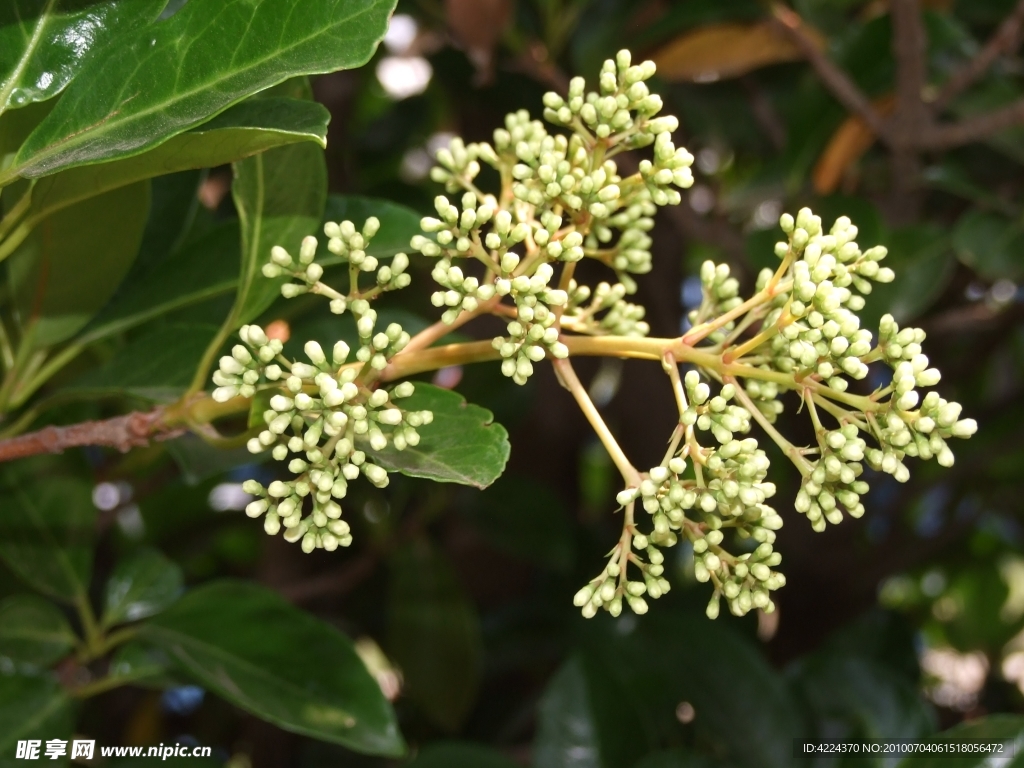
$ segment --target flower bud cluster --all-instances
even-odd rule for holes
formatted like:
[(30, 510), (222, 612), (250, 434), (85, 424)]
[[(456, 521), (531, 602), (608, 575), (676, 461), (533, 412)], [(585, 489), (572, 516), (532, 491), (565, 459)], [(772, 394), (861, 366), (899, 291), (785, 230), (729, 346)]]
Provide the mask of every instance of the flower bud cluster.
[[(327, 222), (323, 227), (328, 239), (328, 250), (362, 272), (376, 272), (375, 279), (377, 292), (401, 289), (411, 284), (411, 277), (406, 272), (409, 265), (408, 255), (401, 253), (396, 254), (389, 265), (380, 265), (377, 258), (366, 253), (372, 239), (379, 229), (380, 223), (376, 217), (369, 217), (359, 231), (351, 221)], [(344, 295), (321, 282), (324, 271), (323, 266), (315, 261), (318, 244), (317, 238), (309, 236), (303, 239), (297, 262), (282, 246), (274, 246), (271, 251), (271, 260), (261, 268), (265, 277), (272, 278), (287, 276), (299, 281), (286, 283), (281, 286), (281, 293), (286, 298), (293, 298), (308, 292), (323, 294), (331, 299), (331, 311), (336, 314), (344, 314), (350, 300), (359, 292), (354, 283), (349, 295)]]
[(239, 335), (245, 345), (236, 345), (232, 348), (231, 355), (220, 357), (218, 370), (214, 372), (212, 378), (217, 387), (211, 395), (216, 402), (225, 402), (236, 396), (247, 397), (254, 396), (259, 385), (276, 381), (281, 378), (283, 372), (280, 366), (271, 362), (282, 352), (283, 345), (280, 340), (268, 338), (262, 328), (256, 325), (244, 325), (239, 331)]
[(731, 384), (725, 384), (717, 395), (711, 396), (710, 386), (700, 380), (700, 375), (695, 371), (689, 371), (684, 378), (684, 383), (689, 399), (689, 407), (680, 414), (680, 421), (687, 426), (696, 425), (701, 431), (710, 431), (723, 448), (733, 441), (733, 433), (747, 433), (750, 428), (750, 413), (743, 407), (730, 404), (735, 395), (735, 387)]
[(431, 171), (430, 176), (433, 181), (444, 184), (448, 192), (453, 193), (472, 183), (481, 170), (479, 159), (493, 166), (499, 161), (494, 150), (488, 143), (473, 143), (466, 145), (460, 137), (454, 137), (447, 148), (443, 148), (437, 151), (436, 156), (438, 163)]
[(836, 391), (844, 392), (848, 385), (844, 375), (858, 380), (867, 377), (868, 367), (863, 358), (872, 350), (871, 332), (862, 328), (856, 312), (864, 307), (864, 295), (870, 293), (873, 281), (888, 282), (893, 279), (892, 270), (878, 266), (887, 253), (885, 247), (877, 246), (862, 252), (855, 241), (858, 231), (846, 216), (838, 218), (828, 233), (824, 233), (820, 218), (804, 207), (795, 218), (785, 213), (780, 219), (780, 226), (789, 236), (788, 242), (776, 243), (776, 254), (789, 264), (790, 290), (781, 292), (774, 301), (775, 309), (763, 320), (762, 329), (778, 328), (778, 334), (771, 339), (769, 351), (776, 369), (785, 372), (797, 371), (814, 373)]
[(329, 362), (323, 348), (313, 340), (304, 345), (310, 364), (294, 362), (281, 390), (272, 396), (262, 416), (265, 427), (246, 447), (255, 454), (271, 448), (274, 458), (283, 462), (291, 455), (288, 468), (296, 477), (289, 481), (276, 480), (264, 488), (259, 482), (248, 481), (246, 490), (258, 498), (245, 508), (250, 518), (264, 516), (264, 529), (273, 536), (283, 529), (288, 541), (300, 541), (305, 552), (318, 548), (330, 550), (351, 544), (351, 535), (338, 501), (346, 496), (349, 483), (362, 475), (378, 488), (388, 485), (388, 472), (368, 457), (392, 444), (397, 451), (419, 444), (420, 436), (417, 428), (432, 421), (431, 411), (405, 411), (395, 402), (414, 393), (414, 385), (405, 381), (389, 391), (382, 389), (369, 390), (356, 384), (357, 368), (345, 365), (351, 351), (343, 341), (336, 342)]
[[(656, 599), (669, 592), (672, 586), (664, 574), (664, 554), (642, 534), (637, 533), (630, 542), (633, 565), (640, 570), (641, 578), (637, 580), (629, 580), (621, 567), (622, 560), (616, 549), (602, 573), (578, 591), (574, 597), (574, 604), (581, 609), (584, 618), (593, 618), (599, 609), (604, 609), (616, 618), (621, 614), (624, 604), (639, 616), (650, 610), (644, 595)], [(632, 553), (633, 551), (646, 553), (647, 561)]]
[(555, 312), (551, 307), (562, 307), (567, 303), (568, 297), (565, 291), (549, 288), (549, 282), (555, 272), (549, 263), (541, 263), (531, 277), (525, 275), (511, 276), (512, 272), (518, 264), (518, 257), (509, 252), (502, 268), (504, 276), (495, 281), (497, 295), (508, 295), (515, 301), (518, 317), (507, 324), (508, 337), (494, 337), (492, 344), (502, 358), (501, 372), (519, 384), (524, 384), (533, 372), (533, 364), (545, 358), (548, 353), (557, 358), (568, 357), (568, 348), (560, 341)]
[[(690, 324), (695, 326), (709, 319), (717, 317), (739, 306), (743, 300), (739, 296), (739, 282), (731, 273), (729, 265), (724, 263), (716, 265), (712, 260), (706, 260), (702, 265), (699, 274), (702, 286), (702, 303), (688, 314)], [(716, 342), (721, 341), (736, 324), (729, 323), (707, 337)]]
[(564, 327), (574, 331), (591, 335), (611, 335), (633, 337), (643, 337), (649, 333), (649, 325), (643, 319), (645, 315), (644, 307), (625, 301), (624, 297), (628, 292), (626, 286), (621, 283), (612, 285), (606, 282), (600, 282), (592, 292), (589, 286), (579, 284), (572, 279), (567, 293), (569, 297), (562, 321)]
[(864, 507), (859, 498), (868, 491), (868, 483), (858, 479), (863, 472), (862, 462), (866, 452), (866, 443), (859, 435), (859, 428), (852, 423), (835, 430), (819, 433), (820, 458), (809, 465), (809, 471), (803, 477), (801, 487), (795, 501), (795, 508), (807, 517), (815, 531), (820, 532), (825, 529), (827, 523), (838, 524), (843, 518), (843, 508), (852, 518), (860, 518), (864, 513)]
[[(945, 400), (933, 391), (926, 394), (919, 409), (915, 411), (900, 410), (898, 402), (905, 399), (907, 393), (918, 394), (909, 388), (896, 402), (890, 401), (890, 409), (881, 415), (878, 421), (877, 435), (881, 448), (868, 450), (865, 457), (873, 468), (892, 474), (899, 482), (906, 482), (910, 473), (902, 461), (905, 456), (917, 457), (923, 460), (935, 459), (942, 467), (949, 467), (953, 465), (955, 458), (947, 442), (951, 438), (968, 438), (977, 431), (977, 424), (974, 419), (959, 419), (962, 407), (959, 403)], [(909, 374), (899, 380), (908, 381)], [(899, 366), (909, 365), (905, 362)]]

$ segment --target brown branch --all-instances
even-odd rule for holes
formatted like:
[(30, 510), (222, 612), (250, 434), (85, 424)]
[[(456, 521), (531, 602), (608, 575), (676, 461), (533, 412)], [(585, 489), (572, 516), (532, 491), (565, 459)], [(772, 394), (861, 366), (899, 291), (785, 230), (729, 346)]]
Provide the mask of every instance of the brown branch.
[(1024, 99), (1020, 99), (1002, 108), (993, 110), (984, 114), (949, 124), (937, 124), (921, 136), (921, 148), (929, 150), (946, 150), (986, 138), (1005, 129), (1024, 123)]
[(162, 407), (146, 413), (135, 412), (101, 421), (91, 421), (59, 427), (50, 426), (38, 431), (5, 440), (0, 440), (0, 462), (46, 453), (60, 453), (70, 448), (85, 446), (113, 447), (125, 453), (132, 448), (147, 445), (151, 439), (160, 440), (172, 438), (183, 434), (184, 430), (179, 427), (169, 425), (164, 421), (165, 411)]
[(891, 0), (890, 5), (893, 29), (892, 50), (896, 68), (895, 77), (896, 81), (894, 110), (890, 122), (892, 126), (892, 139), (901, 147), (913, 149), (920, 131), (927, 123), (930, 117), (922, 99), (926, 76), (926, 39), (918, 7), (917, 0)]
[(806, 58), (828, 89), (847, 110), (861, 117), (876, 134), (884, 139), (890, 134), (886, 122), (872, 106), (868, 98), (853, 81), (820, 50), (814, 40), (806, 31), (800, 16), (782, 3), (774, 2), (771, 7), (775, 22)]
[(1024, 27), (1024, 0), (1019, 0), (1013, 11), (1006, 17), (992, 36), (973, 58), (949, 78), (931, 103), (931, 108), (936, 114), (946, 108), (956, 96), (980, 78), (1000, 55), (1004, 55), (1015, 49), (1020, 44), (1021, 32)]

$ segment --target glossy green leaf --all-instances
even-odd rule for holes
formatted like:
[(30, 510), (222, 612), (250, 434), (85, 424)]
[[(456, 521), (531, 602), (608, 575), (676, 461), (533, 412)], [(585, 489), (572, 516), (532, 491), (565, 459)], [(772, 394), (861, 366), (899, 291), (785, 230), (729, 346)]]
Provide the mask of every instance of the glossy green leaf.
[(17, 741), (32, 739), (43, 741), (38, 758), (44, 757), (46, 739), (69, 739), (74, 725), (75, 705), (60, 684), (52, 676), (19, 674), (0, 669), (0, 767), (26, 765), (26, 761), (16, 759)]
[(46, 666), (66, 655), (74, 645), (77, 638), (63, 612), (53, 604), (36, 596), (16, 595), (7, 598), (0, 603), (0, 655), (16, 661), (42, 666)]
[(171, 401), (182, 394), (188, 387), (195, 367), (217, 332), (217, 326), (194, 323), (172, 323), (167, 325), (155, 327), (117, 350), (112, 357), (99, 366), (88, 371), (62, 390), (92, 395), (127, 394), (157, 402)]
[(933, 737), (929, 741), (939, 743), (971, 741), (994, 742), (1004, 745), (1001, 754), (1014, 759), (1007, 759), (994, 753), (987, 753), (959, 756), (945, 754), (932, 756), (923, 755), (905, 758), (896, 768), (987, 768), (997, 766), (1001, 768), (1020, 768), (1024, 763), (1024, 718), (1019, 715), (997, 714), (960, 724)]
[(414, 760), (408, 763), (409, 768), (516, 768), (519, 764), (493, 749), (479, 745), (463, 742), (443, 742), (432, 744), (423, 749)]
[[(401, 252), (410, 252), (409, 242), (414, 235), (421, 234), (420, 223), (421, 216), (412, 209), (386, 200), (356, 195), (346, 195), (330, 194), (327, 199), (324, 221), (338, 222), (350, 220), (360, 229), (368, 217), (375, 216), (380, 222), (380, 228), (365, 252), (378, 258), (386, 258)], [(343, 262), (342, 258), (330, 253), (327, 249), (327, 239), (320, 238), (317, 261), (325, 266)]]
[(5, 502), (0, 506), (0, 556), (15, 573), (36, 589), (58, 599), (71, 602), (86, 595), (92, 564), (92, 545), (96, 512), (92, 502), (90, 488), (83, 481), (62, 476), (48, 477), (45, 482), (31, 482), (8, 466), (0, 470), (0, 493)]
[(402, 401), (402, 408), (408, 410), (430, 410), (434, 416), (432, 424), (419, 428), (421, 440), (417, 446), (398, 451), (391, 446), (382, 451), (368, 450), (376, 462), (388, 469), (411, 476), (484, 488), (494, 482), (503, 472), (510, 453), (508, 434), (504, 427), (494, 422), (489, 410), (467, 403), (458, 393), (427, 384), (417, 383), (414, 395)]
[(155, 19), (165, 4), (165, 0), (8, 0), (0, 6), (0, 112), (51, 98), (61, 92), (80, 70), (86, 57), (94, 52), (112, 44), (117, 37)]
[(324, 73), (361, 65), (369, 59), (384, 33), (395, 0), (325, 0), (297, 5), (291, 0), (193, 0), (168, 19), (128, 35), (90, 59), (54, 110), (30, 136), (15, 158), (13, 171), (24, 176), (42, 176), (63, 168), (138, 154), (206, 120), (246, 97), (295, 75)]
[(398, 552), (391, 561), (391, 592), (389, 598), (389, 652), (402, 672), (406, 684), (405, 695), (418, 706), (431, 721), (447, 731), (456, 731), (473, 706), (480, 680), (482, 654), (479, 622), (474, 608), (462, 591), (450, 564), (424, 540), (418, 540)]
[(269, 279), (263, 276), (261, 267), (268, 262), (271, 247), (281, 245), (297, 256), (300, 242), (306, 236), (314, 233), (322, 220), (326, 201), (327, 173), (322, 148), (308, 144), (299, 144), (274, 149), (234, 164), (235, 175), (232, 191), (241, 226), (242, 256), (237, 298), (232, 320), (236, 327), (257, 317), (280, 295), (280, 286), (285, 279)]
[(538, 705), (538, 725), (534, 740), (533, 768), (613, 768), (618, 765), (629, 765), (640, 747), (639, 743), (623, 748), (623, 735), (627, 726), (619, 723), (612, 708), (602, 706), (602, 697), (596, 689), (607, 683), (599, 673), (593, 674), (583, 657), (578, 655), (569, 659), (551, 679)]
[(231, 163), (275, 147), (309, 141), (325, 147), (327, 124), (331, 116), (323, 106), (315, 102), (284, 98), (261, 98), (242, 102), (195, 129), (185, 132), (142, 154), (112, 162), (77, 167), (40, 179), (32, 191), (32, 205), (26, 217), (27, 226), (32, 226), (54, 212), (87, 198), (142, 180), (183, 170), (214, 167)]
[(350, 640), (337, 630), (294, 607), (270, 590), (248, 583), (226, 580), (211, 583), (188, 593), (172, 607), (142, 625), (141, 636), (165, 650), (172, 659), (202, 685), (245, 710), (290, 731), (337, 743), (364, 753), (397, 756), (405, 751), (392, 708), (356, 653)]
[(131, 290), (136, 279), (175, 252), (185, 241), (198, 215), (201, 205), (199, 197), (202, 185), (208, 177), (207, 169), (193, 169), (162, 175), (151, 180), (151, 200), (150, 209), (139, 253), (131, 271), (112, 301), (116, 300), (124, 291)]
[(808, 710), (819, 726), (819, 733), (829, 734), (829, 738), (918, 739), (934, 732), (934, 714), (913, 682), (893, 674), (892, 670), (868, 659), (829, 653), (819, 653), (803, 661), (794, 675), (794, 685), (807, 703)]
[(93, 320), (83, 331), (76, 341), (80, 343), (90, 343), (126, 330), (175, 310), (212, 298), (230, 293), (237, 288), (239, 251), (238, 222), (228, 221), (215, 227), (196, 241), (187, 243), (124, 288)]
[(31, 343), (38, 347), (54, 345), (69, 338), (82, 329), (113, 295), (130, 269), (139, 249), (149, 209), (149, 182), (140, 182), (89, 199), (55, 213), (39, 224), (11, 257), (9, 267), (11, 289), (24, 323), (33, 327)]
[(1002, 278), (1016, 280), (1024, 275), (1024, 260), (1021, 255), (1024, 244), (1024, 231), (1019, 223), (1004, 216), (979, 210), (970, 210), (958, 220), (953, 233), (953, 243), (960, 261), (973, 269), (984, 279), (995, 280)]
[(696, 713), (691, 727), (701, 739), (716, 743), (730, 764), (752, 768), (790, 768), (792, 740), (802, 736), (805, 728), (797, 704), (781, 675), (769, 665), (757, 647), (728, 623), (706, 621), (705, 616), (668, 612), (663, 609), (641, 619), (633, 632), (612, 622), (593, 628), (588, 636), (588, 650), (602, 663), (600, 676), (607, 676), (624, 692), (617, 697), (629, 699), (645, 732), (664, 740), (678, 735), (679, 724), (674, 714), (679, 702), (690, 702)]
[(105, 605), (102, 622), (107, 627), (123, 622), (136, 621), (153, 615), (167, 608), (177, 600), (183, 589), (183, 575), (179, 566), (155, 550), (143, 550), (120, 562), (111, 575), (106, 586)]

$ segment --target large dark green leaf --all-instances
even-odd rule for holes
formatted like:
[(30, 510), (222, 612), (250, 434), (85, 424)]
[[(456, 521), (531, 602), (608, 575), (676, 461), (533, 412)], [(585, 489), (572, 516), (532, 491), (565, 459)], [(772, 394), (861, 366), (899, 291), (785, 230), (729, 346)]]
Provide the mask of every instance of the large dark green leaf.
[(138, 154), (206, 120), (247, 96), (299, 74), (317, 74), (358, 66), (368, 61), (384, 33), (395, 0), (329, 0), (297, 4), (291, 0), (193, 0), (167, 20), (128, 35), (90, 59), (52, 113), (32, 132), (15, 159), (11, 175), (40, 176), (68, 167)]
[(144, 179), (184, 170), (221, 166), (253, 155), (274, 147), (307, 141), (325, 146), (327, 125), (330, 115), (323, 106), (315, 102), (285, 98), (256, 98), (240, 103), (199, 127), (176, 136), (152, 150), (123, 160), (74, 168), (39, 180), (32, 192), (32, 205), (26, 219), (30, 227), (53, 212), (85, 199)]
[[(961, 756), (953, 756), (946, 754), (931, 756), (923, 755), (905, 758), (896, 768), (987, 768), (991, 766), (1018, 768), (1024, 764), (1024, 716), (1007, 714), (990, 716), (972, 722), (962, 723), (931, 738), (931, 742), (942, 743), (974, 741), (985, 742), (995, 742), (1005, 745), (1000, 753), (985, 753)], [(999, 754), (1013, 757), (1008, 760)]]
[(149, 204), (149, 182), (143, 181), (89, 199), (59, 211), (42, 221), (12, 255), (9, 266), (11, 289), (24, 322), (33, 326), (31, 342), (39, 348), (64, 341), (82, 329), (112, 296), (131, 267), (137, 254), (146, 222)]
[(794, 676), (795, 687), (807, 702), (808, 710), (819, 725), (819, 733), (828, 734), (830, 738), (919, 739), (934, 731), (934, 715), (916, 687), (910, 681), (893, 674), (892, 670), (868, 659), (825, 653), (815, 655), (802, 663)]
[(679, 724), (673, 715), (679, 702), (690, 702), (696, 713), (691, 727), (704, 739), (717, 744), (731, 764), (753, 768), (790, 767), (792, 740), (803, 735), (804, 725), (794, 700), (782, 677), (771, 667), (753, 644), (727, 624), (706, 621), (705, 617), (660, 610), (638, 622), (635, 630), (629, 631), (629, 623), (618, 625), (618, 631), (608, 631), (609, 621), (600, 633), (593, 630), (587, 635), (590, 652), (603, 663), (603, 673), (627, 693), (617, 699), (631, 701), (637, 717), (653, 741), (678, 737)]
[(84, 597), (91, 572), (95, 509), (92, 503), (90, 488), (83, 481), (61, 476), (48, 478), (43, 482), (34, 483), (6, 467), (0, 473), (0, 547), (0, 555), (10, 568), (33, 587), (53, 597), (70, 602)]
[(916, 225), (886, 233), (885, 241), (889, 254), (883, 264), (893, 269), (896, 275), (895, 280), (887, 284), (874, 284), (872, 291), (867, 297), (866, 306), (859, 314), (864, 328), (877, 329), (879, 318), (889, 312), (902, 324), (911, 321), (928, 309), (941, 294), (953, 273), (955, 262), (947, 233), (939, 227), (927, 225)]
[(611, 688), (612, 682), (590, 658), (579, 654), (569, 659), (551, 679), (538, 705), (538, 725), (534, 743), (533, 768), (614, 768), (632, 763), (644, 751), (641, 734), (632, 730), (639, 727), (626, 699)]
[(169, 401), (179, 396), (189, 385), (196, 365), (216, 333), (217, 327), (209, 324), (187, 323), (173, 323), (154, 328), (125, 345), (101, 366), (89, 370), (63, 390), (91, 395), (128, 394), (154, 401)]
[[(420, 227), (420, 215), (410, 208), (386, 200), (356, 195), (346, 195), (330, 194), (327, 199), (324, 220), (333, 222), (352, 221), (359, 229), (371, 215), (380, 221), (380, 228), (365, 251), (378, 258), (390, 257), (400, 252), (408, 252), (410, 239), (415, 235), (422, 234)], [(322, 264), (340, 263), (343, 259), (328, 252), (326, 239), (321, 239), (317, 260)]]
[(392, 560), (392, 578), (390, 598), (389, 651), (404, 675), (407, 696), (437, 725), (449, 731), (456, 730), (468, 714), (474, 702), (479, 684), (481, 668), (481, 645), (479, 624), (475, 610), (463, 593), (448, 562), (424, 540), (419, 540), (398, 552)]
[(165, 609), (177, 600), (183, 589), (183, 575), (179, 566), (155, 550), (143, 550), (118, 564), (107, 583), (105, 607), (102, 620), (104, 625), (108, 626), (127, 621), (134, 621), (151, 616)]
[(185, 670), (205, 686), (241, 708), (288, 730), (345, 745), (360, 752), (396, 756), (405, 751), (391, 707), (353, 648), (351, 641), (337, 630), (288, 604), (277, 594), (252, 584), (228, 580), (215, 582), (195, 590), (141, 627), (143, 637), (164, 649)]
[(43, 758), (47, 739), (69, 739), (74, 725), (74, 703), (55, 679), (45, 676), (11, 674), (0, 670), (0, 767), (26, 765), (23, 760), (16, 759), (17, 741), (32, 739), (42, 741), (38, 757)]
[(516, 768), (519, 764), (491, 748), (464, 742), (444, 742), (436, 744), (432, 744), (421, 751), (413, 761), (408, 764), (410, 768)]
[(402, 401), (402, 408), (409, 410), (430, 410), (434, 415), (432, 423), (419, 429), (422, 441), (417, 445), (398, 452), (392, 445), (382, 451), (370, 451), (375, 461), (388, 469), (411, 476), (484, 488), (494, 482), (503, 472), (510, 453), (508, 434), (504, 427), (494, 422), (490, 411), (466, 402), (458, 393), (418, 382), (413, 395)]
[(231, 322), (237, 326), (250, 321), (267, 309), (279, 294), (282, 279), (267, 279), (261, 272), (262, 266), (268, 262), (271, 247), (281, 245), (297, 256), (299, 244), (304, 237), (314, 233), (322, 220), (326, 201), (327, 173), (322, 148), (309, 144), (298, 144), (271, 150), (234, 164), (232, 192), (241, 223), (242, 255), (238, 292)]
[(1024, 261), (1020, 258), (1024, 245), (1024, 232), (1019, 223), (998, 214), (972, 209), (959, 219), (953, 233), (953, 242), (959, 259), (985, 279), (995, 280), (1000, 278), (1017, 279), (1024, 274)]
[(78, 343), (87, 343), (108, 337), (175, 310), (233, 291), (237, 287), (239, 250), (238, 225), (235, 220), (218, 225), (195, 242), (187, 243), (135, 280), (98, 314), (77, 339)]
[(7, 598), (0, 603), (0, 656), (5, 656), (15, 661), (44, 666), (48, 665), (67, 654), (74, 645), (77, 639), (63, 612), (51, 603), (36, 596), (18, 595)]
[(6, 0), (0, 7), (0, 113), (9, 107), (19, 107), (56, 96), (74, 78), (89, 54), (111, 43), (118, 36), (155, 19), (165, 4), (165, 0)]

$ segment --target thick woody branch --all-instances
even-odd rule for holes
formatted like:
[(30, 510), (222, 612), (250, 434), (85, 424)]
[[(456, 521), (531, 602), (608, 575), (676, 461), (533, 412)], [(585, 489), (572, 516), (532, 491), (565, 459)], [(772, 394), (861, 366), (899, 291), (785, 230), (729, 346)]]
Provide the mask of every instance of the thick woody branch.
[(922, 99), (926, 76), (926, 41), (917, 0), (891, 0), (890, 5), (893, 29), (892, 47), (896, 68), (896, 98), (892, 121), (892, 139), (901, 146), (912, 147), (919, 132), (930, 116)]
[(38, 431), (0, 441), (0, 462), (46, 453), (60, 453), (72, 447), (91, 446), (111, 447), (125, 453), (132, 448), (147, 445), (151, 439), (162, 440), (178, 436), (185, 431), (180, 427), (168, 425), (165, 420), (166, 413), (162, 407), (149, 412), (134, 412), (106, 420), (85, 422), (61, 427), (50, 426)]
[(989, 68), (999, 56), (1009, 53), (1019, 45), (1024, 24), (1024, 0), (1019, 0), (1011, 14), (1007, 16), (993, 35), (971, 60), (951, 76), (931, 103), (931, 108), (937, 113), (945, 109), (954, 98), (979, 79)]
[(853, 81), (821, 51), (814, 40), (807, 32), (799, 15), (783, 4), (777, 2), (772, 4), (771, 9), (775, 22), (806, 58), (826, 86), (843, 106), (852, 113), (860, 116), (876, 135), (887, 139), (889, 133), (887, 123), (874, 108), (867, 97)]

